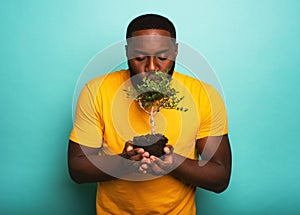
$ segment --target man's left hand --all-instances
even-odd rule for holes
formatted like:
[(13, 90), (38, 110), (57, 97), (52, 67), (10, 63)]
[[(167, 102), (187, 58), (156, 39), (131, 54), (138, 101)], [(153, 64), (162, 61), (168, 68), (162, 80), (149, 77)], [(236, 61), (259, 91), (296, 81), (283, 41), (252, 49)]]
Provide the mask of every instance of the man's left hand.
[(140, 167), (140, 171), (144, 173), (147, 173), (159, 176), (160, 175), (165, 175), (172, 171), (174, 168), (174, 157), (173, 150), (174, 148), (170, 145), (168, 145), (164, 147), (164, 149), (165, 155), (159, 158), (153, 155), (152, 155), (149, 157), (145, 157), (141, 160), (142, 164)]

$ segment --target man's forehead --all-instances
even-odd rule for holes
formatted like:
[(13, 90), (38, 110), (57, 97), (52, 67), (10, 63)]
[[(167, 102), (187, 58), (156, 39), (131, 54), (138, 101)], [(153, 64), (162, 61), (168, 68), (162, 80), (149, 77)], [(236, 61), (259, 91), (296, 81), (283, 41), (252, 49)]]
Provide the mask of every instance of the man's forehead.
[(167, 36), (153, 35), (143, 35), (145, 36), (140, 36), (132, 37), (127, 39), (127, 43), (130, 49), (133, 50), (141, 50), (156, 51), (168, 49), (173, 49), (171, 48), (175, 47), (176, 41), (175, 39)]
[(145, 36), (140, 36), (132, 37), (127, 39), (127, 44), (131, 46), (137, 46), (149, 44), (154, 45), (163, 45), (168, 46), (172, 45), (176, 43), (176, 40), (173, 38), (165, 36), (155, 35), (147, 35)]

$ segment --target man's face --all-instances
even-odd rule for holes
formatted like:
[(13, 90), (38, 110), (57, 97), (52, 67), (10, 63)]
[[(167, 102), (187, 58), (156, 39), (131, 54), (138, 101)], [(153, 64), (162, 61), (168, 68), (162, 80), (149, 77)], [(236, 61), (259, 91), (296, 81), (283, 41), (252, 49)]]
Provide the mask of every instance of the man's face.
[(170, 37), (170, 33), (166, 30), (150, 29), (145, 30), (141, 30), (134, 32), (132, 37), (127, 40), (128, 44), (126, 47), (126, 53), (128, 61), (128, 65), (130, 70), (131, 76), (137, 75), (141, 77), (141, 78), (154, 71), (159, 71), (163, 72), (169, 70), (168, 74), (172, 74), (174, 69), (175, 63), (175, 59), (177, 55), (177, 45), (175, 39)]

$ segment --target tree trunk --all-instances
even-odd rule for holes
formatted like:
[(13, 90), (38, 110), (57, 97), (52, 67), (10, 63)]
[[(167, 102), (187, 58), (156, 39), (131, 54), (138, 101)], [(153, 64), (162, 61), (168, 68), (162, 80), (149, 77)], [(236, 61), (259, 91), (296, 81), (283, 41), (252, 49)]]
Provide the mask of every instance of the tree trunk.
[(150, 120), (151, 134), (155, 134), (156, 133), (155, 126), (154, 115), (155, 117), (154, 107), (152, 106), (150, 114)]

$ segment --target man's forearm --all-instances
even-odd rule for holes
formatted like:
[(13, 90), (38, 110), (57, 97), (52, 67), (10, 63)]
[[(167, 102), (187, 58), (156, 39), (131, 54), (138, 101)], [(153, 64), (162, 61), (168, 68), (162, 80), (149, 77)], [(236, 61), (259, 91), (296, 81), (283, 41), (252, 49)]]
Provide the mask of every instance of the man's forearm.
[(175, 154), (174, 157), (175, 163), (177, 167), (169, 174), (178, 179), (186, 183), (203, 188), (204, 189), (216, 192), (217, 193), (224, 191), (227, 187), (229, 182), (230, 174), (230, 170), (226, 169), (222, 164), (216, 162), (210, 161), (194, 160), (182, 157), (182, 156)]
[(75, 157), (69, 160), (69, 171), (72, 178), (75, 182), (80, 183), (94, 182), (107, 181), (128, 174), (133, 171), (127, 166), (125, 169), (124, 161), (126, 160), (118, 155), (107, 156), (89, 155), (87, 156)]

